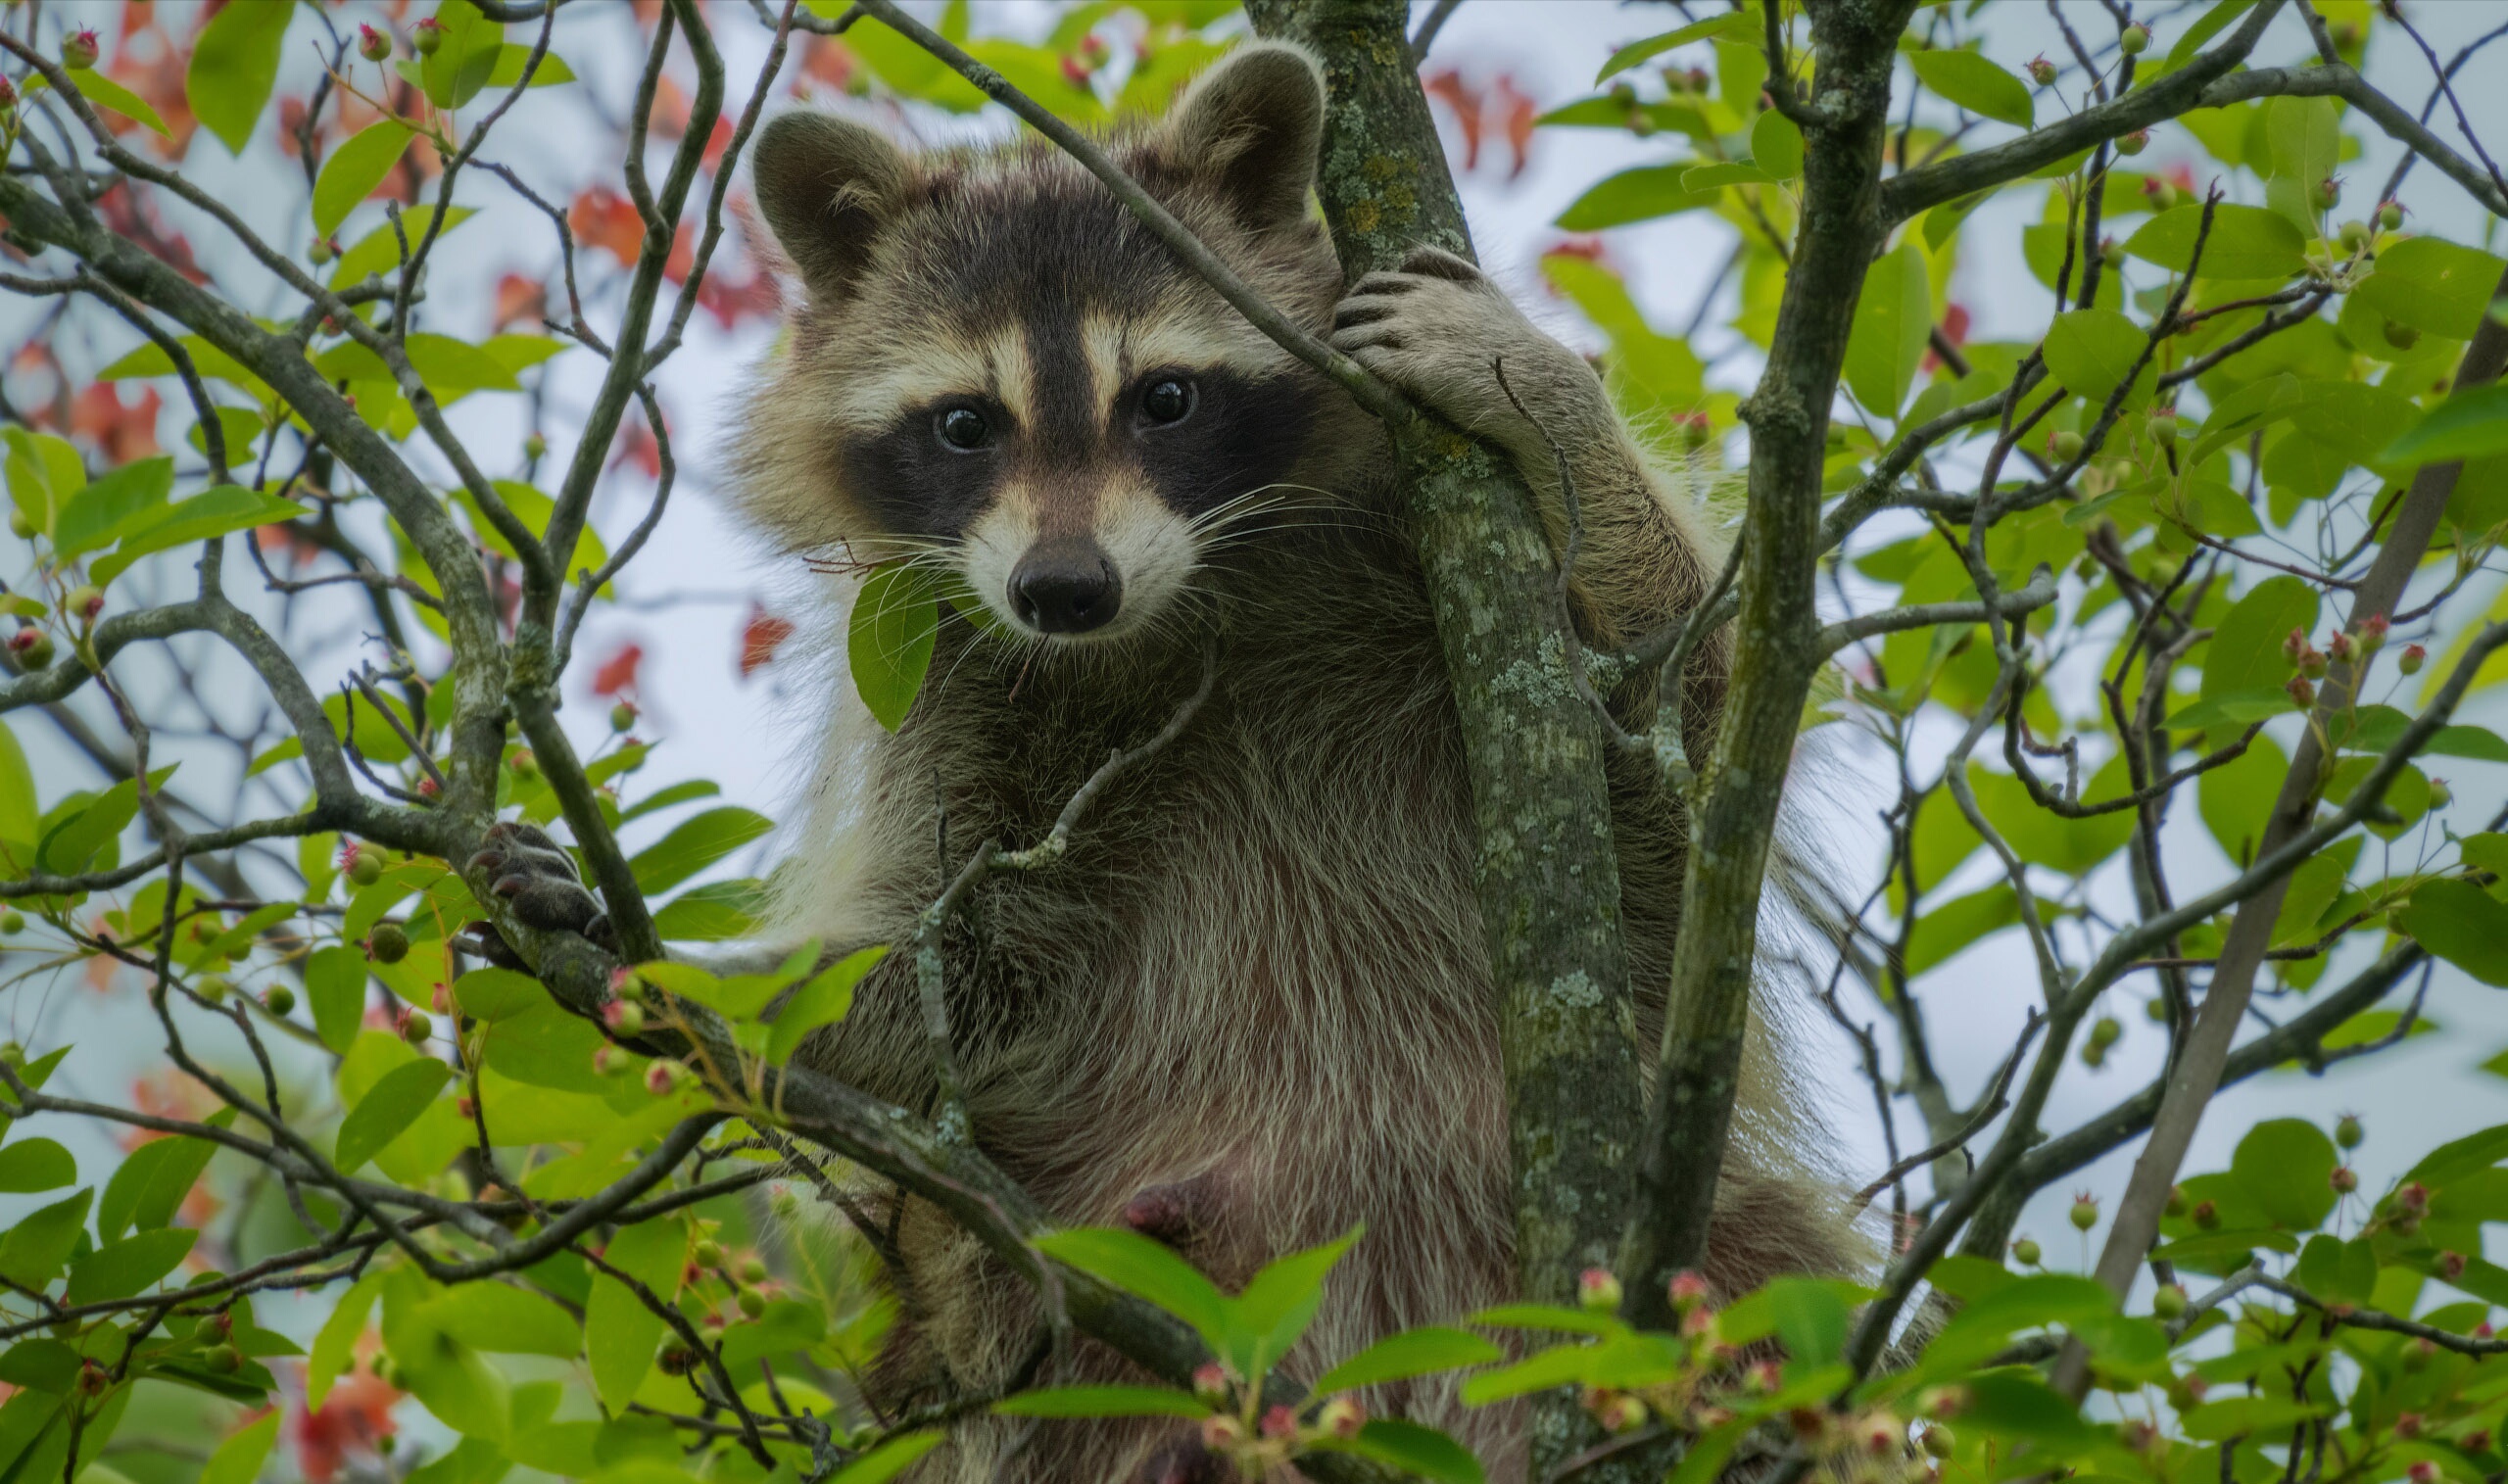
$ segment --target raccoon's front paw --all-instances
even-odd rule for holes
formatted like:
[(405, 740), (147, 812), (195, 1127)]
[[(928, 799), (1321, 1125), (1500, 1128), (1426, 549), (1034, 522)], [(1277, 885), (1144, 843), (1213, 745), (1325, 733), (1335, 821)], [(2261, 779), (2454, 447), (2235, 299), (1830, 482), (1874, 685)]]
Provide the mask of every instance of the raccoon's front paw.
[[(573, 932), (613, 952), (617, 946), (615, 932), (597, 899), (585, 886), (570, 855), (543, 831), (528, 823), (505, 822), (491, 827), (469, 864), (472, 873), (492, 878), (491, 891), (506, 900), (513, 916), (526, 927), (545, 932)], [(521, 970), (528, 968), (491, 923), (471, 924), (473, 944), (481, 955), (500, 967)]]
[(1332, 344), (1377, 375), (1466, 431), (1492, 438), (1518, 455), (1542, 446), (1538, 430), (1528, 422), (1592, 382), (1592, 396), (1600, 396), (1600, 386), (1578, 357), (1538, 329), (1507, 296), (1474, 265), (1452, 254), (1424, 245), (1412, 251), (1399, 269), (1364, 275), (1335, 309)]

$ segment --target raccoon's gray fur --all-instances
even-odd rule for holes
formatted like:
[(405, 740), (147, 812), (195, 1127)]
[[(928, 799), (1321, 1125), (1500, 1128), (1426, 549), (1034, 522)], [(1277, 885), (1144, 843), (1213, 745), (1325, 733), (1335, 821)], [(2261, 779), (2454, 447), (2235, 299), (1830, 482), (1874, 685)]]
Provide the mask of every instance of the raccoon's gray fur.
[[(863, 125), (805, 112), (772, 121), (756, 148), (757, 198), (807, 295), (743, 404), (733, 450), (742, 511), (788, 551), (917, 560), (960, 575), (989, 615), (945, 613), (929, 681), (897, 734), (884, 735), (841, 684), (788, 868), (787, 926), (835, 947), (902, 939), (937, 887), (936, 786), (957, 860), (984, 838), (1033, 844), (1110, 751), (1153, 737), (1216, 662), (1215, 691), (1184, 732), (1099, 797), (1053, 868), (990, 878), (948, 952), (948, 1004), (978, 1144), (1064, 1221), (1144, 1228), (1231, 1287), (1269, 1258), (1367, 1225), (1289, 1368), (1303, 1375), (1398, 1328), (1453, 1320), (1512, 1293), (1509, 1154), (1496, 1012), (1473, 889), (1471, 814), (1457, 719), (1381, 425), (1230, 310), (1078, 166), (1038, 144), (908, 156)], [(1645, 632), (1699, 598), (1714, 558), (1687, 497), (1654, 472), (1590, 370), (1462, 261), (1429, 251), (1349, 292), (1309, 201), (1324, 105), (1321, 71), (1293, 47), (1248, 44), (1203, 77), (1162, 125), (1113, 142), (1115, 158), (1277, 306), (1411, 395), (1513, 454), (1562, 525), (1550, 445), (1505, 400), (1490, 363), (1570, 455), (1584, 518), (1579, 620), (1598, 644)], [(874, 1385), (885, 1405), (997, 1385), (1034, 1350), (1039, 1329), (1032, 1296), (926, 1206), (898, 1212), (908, 1320)], [(1817, 1181), (1803, 1178), (1782, 1056), (1761, 1036), (1718, 1204), (1710, 1277), (1730, 1292), (1777, 1271), (1844, 1267), (1849, 1239)], [(1210, 1465), (1182, 1423), (1045, 1422), (1031, 1429), (975, 1416), (916, 1477), (1075, 1484), (1202, 1478)], [(1646, 1044), (1657, 1034), (1677, 912), (1683, 824), (1632, 759), (1613, 771), (1624, 925)], [(810, 1065), (910, 1108), (936, 1096), (909, 964), (895, 954), (860, 987), (850, 1018), (804, 1048)], [(1451, 1427), (1511, 1480), (1524, 1471), (1519, 1411), (1463, 1409), (1449, 1384), (1386, 1388), (1370, 1406)], [(1705, 655), (1688, 689), (1693, 742), (1708, 742), (1724, 662)], [(1116, 1357), (1084, 1345), (1077, 1376), (1124, 1376)]]

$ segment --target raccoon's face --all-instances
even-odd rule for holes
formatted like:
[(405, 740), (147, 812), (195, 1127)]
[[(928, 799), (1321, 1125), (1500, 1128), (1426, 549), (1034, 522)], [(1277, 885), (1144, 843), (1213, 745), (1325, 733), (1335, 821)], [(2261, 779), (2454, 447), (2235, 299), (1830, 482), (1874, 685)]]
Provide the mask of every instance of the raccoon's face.
[[(1231, 525), (1290, 500), (1337, 393), (1230, 310), (1079, 166), (1039, 147), (910, 160), (872, 130), (823, 115), (791, 114), (761, 133), (755, 163), (760, 207), (809, 289), (788, 352), (746, 415), (743, 491), (749, 511), (796, 548), (844, 543), (862, 559), (907, 555), (948, 565), (1005, 625), (1047, 640), (1095, 642), (1137, 633), (1168, 611)], [(1341, 280), (1322, 230), (1305, 215), (1324, 99), (1313, 62), (1287, 46), (1251, 46), (1212, 71), (1155, 133), (1115, 146), (1118, 161), (1278, 304), (1320, 329)]]

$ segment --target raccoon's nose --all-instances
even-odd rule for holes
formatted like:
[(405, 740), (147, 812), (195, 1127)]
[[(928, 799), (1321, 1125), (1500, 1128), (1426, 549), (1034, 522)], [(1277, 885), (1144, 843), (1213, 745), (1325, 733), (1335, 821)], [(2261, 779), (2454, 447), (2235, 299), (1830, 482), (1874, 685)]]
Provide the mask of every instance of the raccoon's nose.
[(1104, 552), (1090, 540), (1042, 541), (1031, 549), (1013, 570), (1008, 583), (1010, 600), (1017, 614), (1033, 627), (1047, 634), (1077, 634), (1096, 630), (1112, 620), (1120, 608), (1121, 581)]

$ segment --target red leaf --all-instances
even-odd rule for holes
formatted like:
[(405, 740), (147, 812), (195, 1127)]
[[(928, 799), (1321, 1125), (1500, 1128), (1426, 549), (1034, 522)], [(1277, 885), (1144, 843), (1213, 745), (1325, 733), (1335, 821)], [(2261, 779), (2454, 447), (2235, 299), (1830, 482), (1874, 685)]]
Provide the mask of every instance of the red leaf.
[(1495, 113), (1512, 154), (1510, 179), (1521, 174), (1526, 166), (1528, 151), (1539, 110), (1534, 98), (1518, 88), (1511, 75), (1502, 72), (1494, 84), (1494, 94), (1486, 108)]
[(72, 435), (88, 441), (101, 452), (107, 464), (116, 466), (160, 453), (155, 427), (163, 399), (154, 388), (141, 388), (132, 404), (124, 406), (117, 383), (94, 383), (78, 394), (73, 403), (71, 417)]
[(496, 292), (494, 329), (500, 332), (518, 322), (537, 330), (546, 315), (547, 287), (543, 282), (509, 272), (500, 277)]
[(612, 696), (635, 688), (644, 651), (640, 645), (629, 643), (621, 646), (597, 668), (592, 683), (593, 694), (603, 696)]
[(778, 649), (795, 632), (795, 625), (788, 620), (769, 614), (762, 605), (753, 604), (743, 630), (739, 667), (742, 678), (746, 679), (756, 670), (772, 662)]
[(299, 1411), (292, 1428), (301, 1470), (312, 1484), (330, 1484), (353, 1455), (365, 1460), (377, 1456), (376, 1443), (395, 1432), (390, 1412), (402, 1394), (362, 1366), (339, 1378), (318, 1412)]
[(633, 265), (641, 249), (646, 227), (633, 203), (605, 186), (595, 186), (578, 195), (568, 213), (569, 225), (580, 246), (604, 249), (623, 264)]
[(1479, 92), (1466, 83), (1459, 70), (1448, 69), (1425, 79), (1422, 85), (1428, 96), (1446, 104), (1455, 115), (1465, 142), (1464, 169), (1475, 168), (1481, 143), (1483, 102)]

